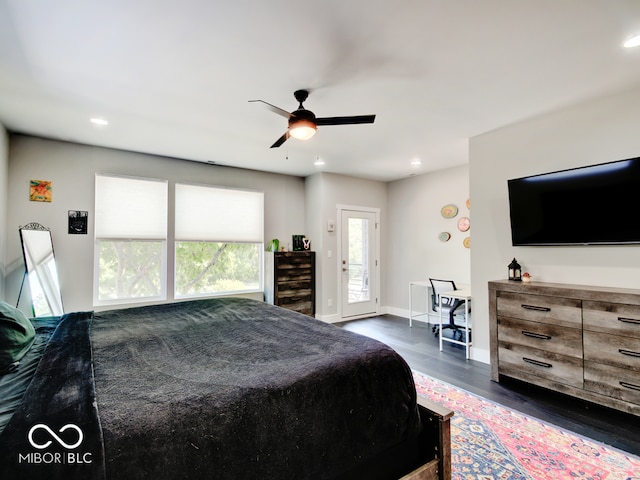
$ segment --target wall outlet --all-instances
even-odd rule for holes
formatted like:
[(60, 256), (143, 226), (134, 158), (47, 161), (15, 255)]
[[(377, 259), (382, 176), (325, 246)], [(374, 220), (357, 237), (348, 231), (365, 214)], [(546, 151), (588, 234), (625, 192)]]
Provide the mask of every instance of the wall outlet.
[(327, 301), (328, 305), (328, 307), (332, 307), (333, 304), (333, 300), (332, 299), (328, 299)]

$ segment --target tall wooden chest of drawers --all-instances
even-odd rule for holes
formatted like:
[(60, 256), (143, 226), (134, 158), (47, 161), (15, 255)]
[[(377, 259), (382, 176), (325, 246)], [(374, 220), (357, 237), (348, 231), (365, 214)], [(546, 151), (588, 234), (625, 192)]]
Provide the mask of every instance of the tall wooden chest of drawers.
[(315, 251), (292, 251), (288, 252), (266, 252), (265, 269), (265, 300), (269, 303), (312, 316), (315, 316)]
[(533, 282), (528, 283), (505, 281), (489, 281), (489, 301), (492, 380), (499, 381), (502, 376), (514, 378), (640, 416), (640, 290)]

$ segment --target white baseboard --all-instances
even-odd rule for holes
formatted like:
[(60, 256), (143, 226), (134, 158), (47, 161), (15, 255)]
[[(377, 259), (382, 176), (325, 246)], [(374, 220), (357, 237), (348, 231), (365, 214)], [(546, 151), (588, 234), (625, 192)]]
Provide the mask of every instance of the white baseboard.
[(472, 345), (470, 354), (472, 360), (478, 361), (486, 364), (490, 364), (490, 352), (487, 350), (475, 348)]
[(337, 314), (327, 315), (321, 315), (317, 314), (316, 313), (315, 318), (322, 321), (326, 323), (338, 323), (343, 321)]

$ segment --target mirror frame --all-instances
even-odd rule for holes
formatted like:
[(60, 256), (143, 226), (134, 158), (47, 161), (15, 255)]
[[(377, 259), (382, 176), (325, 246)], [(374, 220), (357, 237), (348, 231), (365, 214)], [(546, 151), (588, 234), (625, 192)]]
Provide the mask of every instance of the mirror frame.
[[(16, 307), (18, 306), (25, 281), (28, 277), (31, 299), (32, 313), (34, 317), (47, 316), (58, 316), (64, 314), (64, 310), (57, 272), (51, 230), (38, 223), (32, 222), (19, 228), (25, 270)], [(29, 232), (37, 232), (38, 237), (48, 236), (48, 245), (45, 238), (39, 239), (39, 254), (44, 253), (39, 260), (34, 260), (32, 253), (35, 245), (29, 237)]]

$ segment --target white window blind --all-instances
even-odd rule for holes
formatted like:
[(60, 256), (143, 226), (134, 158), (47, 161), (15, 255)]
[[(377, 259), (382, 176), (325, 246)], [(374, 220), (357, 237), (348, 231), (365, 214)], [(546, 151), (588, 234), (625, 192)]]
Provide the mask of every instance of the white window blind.
[(176, 240), (181, 241), (245, 242), (252, 243), (263, 243), (263, 214), (264, 194), (260, 192), (186, 184), (176, 184), (175, 213), (175, 232)]
[(95, 207), (95, 238), (110, 239), (166, 239), (167, 235), (168, 191), (167, 181), (160, 180), (124, 177), (96, 174)]

